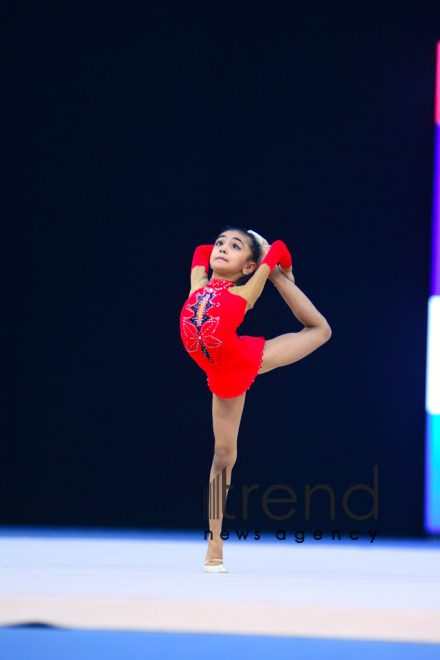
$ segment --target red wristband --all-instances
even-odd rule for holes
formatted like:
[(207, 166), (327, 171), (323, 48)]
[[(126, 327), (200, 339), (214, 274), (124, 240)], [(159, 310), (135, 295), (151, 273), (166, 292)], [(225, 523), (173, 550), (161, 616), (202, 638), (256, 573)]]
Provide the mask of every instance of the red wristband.
[(201, 245), (196, 248), (194, 253), (191, 267), (191, 271), (196, 266), (203, 266), (207, 275), (209, 271), (209, 264), (210, 258), (214, 245)]
[(290, 253), (286, 246), (284, 242), (280, 240), (273, 241), (274, 242), (260, 265), (264, 263), (268, 264), (271, 272), (278, 263), (284, 268), (288, 268), (292, 265), (292, 261)]

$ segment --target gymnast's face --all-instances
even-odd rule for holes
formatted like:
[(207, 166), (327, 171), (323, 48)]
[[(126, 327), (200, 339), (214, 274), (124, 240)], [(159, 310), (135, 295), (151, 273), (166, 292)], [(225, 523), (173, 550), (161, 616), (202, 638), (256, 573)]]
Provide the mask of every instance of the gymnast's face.
[(251, 273), (256, 268), (256, 264), (252, 259), (251, 250), (248, 237), (237, 230), (226, 230), (217, 239), (211, 254), (210, 265), (213, 271), (213, 276), (235, 281), (243, 276)]

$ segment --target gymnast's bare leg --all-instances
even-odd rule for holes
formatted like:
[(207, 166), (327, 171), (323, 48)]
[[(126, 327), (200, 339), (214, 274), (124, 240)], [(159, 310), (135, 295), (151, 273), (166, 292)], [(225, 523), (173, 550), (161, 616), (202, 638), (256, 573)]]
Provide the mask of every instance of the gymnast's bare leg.
[[(228, 398), (221, 398), (214, 394), (212, 404), (213, 426), (215, 441), (213, 461), (210, 474), (210, 485), (216, 476), (220, 474), (219, 481), (221, 486), (222, 480), (221, 471), (226, 467), (226, 485), (231, 484), (231, 473), (237, 458), (237, 445), (238, 433), (246, 396), (246, 392), (240, 396)], [(213, 558), (223, 558), (223, 541), (220, 537), (223, 517), (221, 491), (220, 489), (220, 505), (219, 518), (209, 518), (209, 525), (213, 538), (208, 540), (208, 547), (205, 558), (206, 566), (220, 566), (220, 561), (207, 561)], [(211, 500), (209, 506), (210, 516), (213, 509)], [(224, 499), (225, 503), (229, 489), (226, 490)], [(209, 491), (211, 499), (212, 490), (210, 487)]]
[[(266, 341), (263, 350), (263, 358), (258, 374), (263, 374), (275, 368), (291, 364), (308, 355), (330, 339), (332, 332), (328, 322), (307, 297), (296, 285), (291, 267), (286, 270), (277, 264), (269, 277), (295, 316), (305, 327), (299, 332), (287, 333)], [(231, 484), (231, 473), (237, 457), (237, 439), (246, 393), (238, 397), (224, 399), (213, 394), (213, 421), (215, 441), (214, 458), (210, 475), (210, 483), (226, 466), (226, 485)], [(208, 541), (208, 548), (205, 559), (207, 561), (212, 558), (223, 558), (223, 542), (220, 536), (223, 517), (220, 506), (219, 518), (210, 519), (210, 529), (213, 534), (213, 539)], [(220, 561), (210, 562), (206, 566), (220, 565)], [(226, 490), (225, 502), (229, 490)]]
[(296, 286), (291, 266), (288, 270), (277, 265), (269, 276), (270, 279), (292, 311), (295, 316), (304, 326), (302, 331), (283, 334), (272, 339), (266, 340), (263, 351), (263, 359), (258, 374), (262, 374), (275, 368), (291, 364), (308, 355), (330, 339), (332, 332), (330, 326), (325, 318), (301, 290)]

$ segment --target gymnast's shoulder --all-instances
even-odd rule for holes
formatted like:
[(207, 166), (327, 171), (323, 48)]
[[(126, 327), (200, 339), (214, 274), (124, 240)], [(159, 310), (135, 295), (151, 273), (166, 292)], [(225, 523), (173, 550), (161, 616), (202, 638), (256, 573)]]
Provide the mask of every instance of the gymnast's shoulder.
[(254, 307), (254, 302), (249, 294), (250, 294), (249, 287), (247, 287), (248, 282), (243, 285), (237, 285), (228, 289), (228, 292), (233, 295), (237, 295), (246, 300), (246, 304), (245, 313)]

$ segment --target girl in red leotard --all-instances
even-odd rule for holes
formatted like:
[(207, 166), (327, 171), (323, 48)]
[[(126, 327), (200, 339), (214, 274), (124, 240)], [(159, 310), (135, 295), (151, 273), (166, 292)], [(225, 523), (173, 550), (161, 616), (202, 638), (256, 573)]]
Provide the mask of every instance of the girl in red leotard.
[[(226, 483), (230, 485), (231, 473), (237, 457), (237, 439), (246, 393), (257, 376), (278, 367), (288, 365), (304, 357), (326, 342), (331, 336), (330, 326), (324, 317), (296, 285), (292, 270), (291, 256), (284, 242), (278, 239), (271, 245), (255, 232), (241, 228), (226, 227), (212, 245), (201, 245), (196, 248), (191, 265), (191, 289), (180, 315), (181, 338), (188, 353), (206, 373), (208, 386), (213, 396), (212, 410), (215, 441), (214, 456), (210, 474), (210, 484), (225, 468)], [(301, 331), (287, 333), (271, 339), (235, 334), (246, 312), (253, 307), (269, 277), (296, 317), (305, 326)], [(212, 536), (209, 540), (204, 567), (206, 572), (228, 572), (223, 563), (223, 542), (220, 536), (223, 514), (220, 509), (217, 517), (209, 519)], [(209, 267), (213, 274), (208, 279)]]

